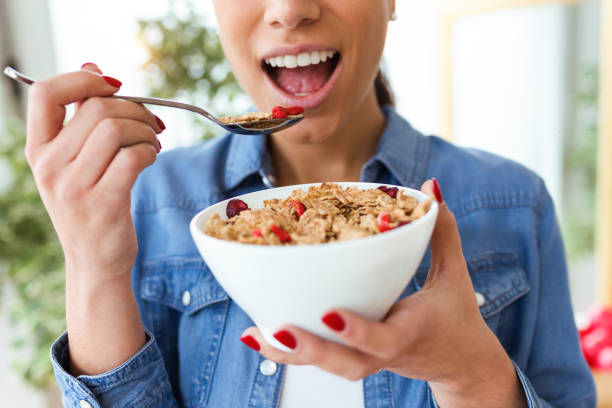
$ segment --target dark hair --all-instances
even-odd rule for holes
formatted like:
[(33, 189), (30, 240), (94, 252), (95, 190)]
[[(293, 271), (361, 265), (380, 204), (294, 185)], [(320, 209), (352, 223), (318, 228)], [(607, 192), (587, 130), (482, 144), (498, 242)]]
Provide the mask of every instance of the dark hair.
[(387, 105), (395, 106), (395, 97), (393, 91), (389, 82), (386, 76), (381, 69), (379, 69), (375, 79), (375, 90), (378, 103), (380, 107)]

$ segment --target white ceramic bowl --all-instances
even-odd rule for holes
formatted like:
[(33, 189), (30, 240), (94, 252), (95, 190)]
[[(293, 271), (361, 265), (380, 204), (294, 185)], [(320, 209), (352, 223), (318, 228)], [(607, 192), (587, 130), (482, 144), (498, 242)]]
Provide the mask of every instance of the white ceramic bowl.
[[(438, 212), (435, 200), (427, 214), (412, 223), (384, 233), (355, 240), (323, 244), (295, 246), (264, 246), (225, 241), (204, 234), (206, 219), (217, 213), (225, 220), (227, 200), (211, 206), (197, 214), (190, 223), (190, 231), (200, 253), (215, 277), (228, 294), (251, 318), (271, 345), (283, 350), (288, 350), (272, 336), (282, 324), (293, 324), (333, 341), (339, 341), (338, 337), (322, 323), (321, 318), (331, 308), (346, 308), (373, 320), (381, 320), (408, 284), (419, 265), (429, 242)], [(275, 198), (284, 199), (294, 190), (300, 188), (305, 190), (313, 184), (270, 189), (235, 197), (244, 201), (253, 209), (263, 208), (263, 200)], [(342, 187), (355, 186), (362, 189), (376, 188), (384, 184), (338, 182)], [(403, 191), (421, 201), (428, 197), (419, 191), (397, 186)]]

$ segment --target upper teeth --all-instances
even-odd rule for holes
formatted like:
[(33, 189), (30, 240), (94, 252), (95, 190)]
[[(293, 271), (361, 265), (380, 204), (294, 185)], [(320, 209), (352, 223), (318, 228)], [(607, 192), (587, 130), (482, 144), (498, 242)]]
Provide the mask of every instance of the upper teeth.
[(273, 57), (265, 60), (265, 62), (273, 67), (283, 67), (290, 68), (303, 67), (324, 62), (328, 59), (332, 59), (336, 52), (334, 51), (316, 51), (312, 52), (306, 52), (295, 55), (288, 55)]

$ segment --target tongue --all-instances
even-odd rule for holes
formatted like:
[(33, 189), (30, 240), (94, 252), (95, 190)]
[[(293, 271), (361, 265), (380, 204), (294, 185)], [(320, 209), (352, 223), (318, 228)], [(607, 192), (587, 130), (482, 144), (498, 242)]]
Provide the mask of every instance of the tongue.
[(327, 61), (315, 65), (311, 65), (304, 67), (290, 68), (276, 68), (277, 80), (278, 85), (287, 92), (293, 94), (309, 94), (317, 91), (322, 88), (328, 79), (333, 68), (331, 59)]

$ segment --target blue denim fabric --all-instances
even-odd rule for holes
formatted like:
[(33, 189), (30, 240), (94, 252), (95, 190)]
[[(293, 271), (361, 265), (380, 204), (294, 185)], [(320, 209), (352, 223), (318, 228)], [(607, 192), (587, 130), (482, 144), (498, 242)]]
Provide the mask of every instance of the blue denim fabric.
[[(52, 360), (66, 406), (77, 407), (83, 399), (95, 407), (204, 407), (235, 407), (270, 408), (278, 405), (284, 370), (283, 364), (274, 375), (265, 376), (258, 368), (264, 357), (240, 343), (240, 333), (254, 323), (228, 296), (197, 252), (188, 231), (188, 223), (200, 209), (233, 196), (273, 186), (274, 179), (266, 150), (266, 137), (229, 135), (199, 146), (174, 150), (160, 155), (156, 163), (143, 172), (133, 190), (132, 210), (139, 239), (139, 254), (133, 272), (133, 285), (150, 342), (126, 363), (103, 375), (73, 377), (66, 371), (69, 349), (66, 333), (52, 346)], [(420, 135), (391, 108), (384, 109), (388, 122), (375, 155), (362, 169), (361, 181), (403, 185), (418, 189), (427, 178), (438, 177), (445, 199), (457, 219), (469, 271), (476, 292), (485, 297), (480, 311), (513, 361), (530, 407), (595, 407), (595, 391), (590, 372), (581, 354), (569, 298), (564, 251), (552, 203), (541, 179), (516, 163), (481, 151), (459, 148), (437, 137)], [(429, 384), (383, 371), (363, 379), (365, 407), (436, 407)], [(402, 298), (420, 289), (425, 279), (430, 259), (428, 252), (413, 280), (403, 292)]]

